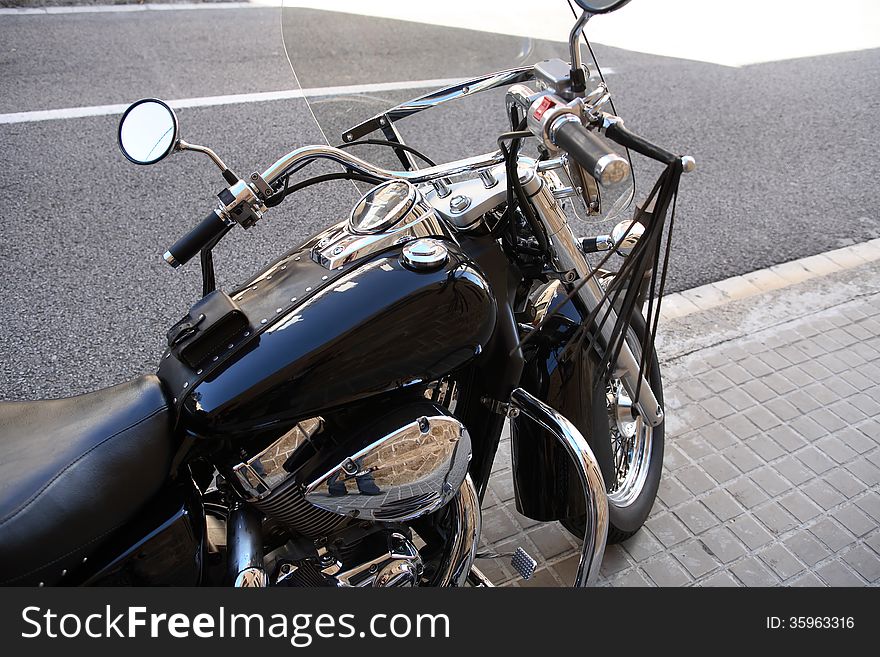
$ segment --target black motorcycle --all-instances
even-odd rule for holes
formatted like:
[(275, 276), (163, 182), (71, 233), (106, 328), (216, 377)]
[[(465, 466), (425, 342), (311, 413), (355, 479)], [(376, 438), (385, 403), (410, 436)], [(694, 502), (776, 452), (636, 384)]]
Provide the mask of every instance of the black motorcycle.
[[(664, 439), (663, 387), (653, 346), (668, 260), (673, 205), (680, 175), (694, 164), (630, 132), (616, 114), (598, 66), (582, 61), (583, 29), (592, 16), (619, 8), (629, 0), (579, 0), (564, 59), (542, 56), (558, 43), (531, 40), (513, 69), (449, 82), (442, 88), (382, 110), (352, 128), (330, 131), (340, 112), (319, 127), (341, 145), (308, 145), (286, 154), (262, 172), (239, 178), (211, 149), (181, 140), (175, 112), (162, 100), (144, 99), (128, 107), (119, 124), (119, 148), (132, 163), (152, 164), (181, 149), (206, 153), (227, 180), (216, 208), (163, 256), (173, 268), (200, 257), (204, 295), (170, 330), (157, 373), (73, 399), (0, 403), (0, 582), (21, 585), (431, 586), (490, 585), (475, 565), (481, 527), (481, 505), (501, 437), (509, 426), (517, 511), (538, 521), (559, 521), (584, 542), (575, 584), (583, 587), (596, 577), (607, 541), (620, 542), (638, 531), (653, 505), (661, 473)], [(242, 286), (228, 292), (216, 288), (212, 249), (233, 227), (249, 228), (306, 187), (331, 182), (361, 196), (345, 218), (284, 254)], [(360, 87), (311, 86), (302, 64), (310, 59), (305, 37), (352, 40), (354, 18), (285, 6), (283, 13), (285, 47), (314, 118), (330, 107), (316, 99), (352, 95), (359, 109), (421, 83), (386, 82)], [(465, 107), (479, 98), (473, 126), (494, 145), (489, 153), (474, 155), (469, 122), (444, 142), (470, 151), (441, 165), (401, 138), (397, 123), (433, 108)], [(487, 35), (420, 20), (393, 24), (401, 43), (417, 43), (436, 71), (442, 34), (453, 32), (466, 65), (489, 61)], [(647, 198), (609, 233), (577, 240), (570, 223), (626, 209), (632, 197), (629, 149), (665, 165)], [(537, 563), (519, 549), (513, 564), (527, 578)], [(482, 123), (490, 113), (507, 124), (494, 132)], [(325, 29), (314, 28), (319, 16), (336, 17)], [(317, 162), (335, 167), (307, 176)], [(364, 51), (369, 44), (369, 31), (358, 31)]]

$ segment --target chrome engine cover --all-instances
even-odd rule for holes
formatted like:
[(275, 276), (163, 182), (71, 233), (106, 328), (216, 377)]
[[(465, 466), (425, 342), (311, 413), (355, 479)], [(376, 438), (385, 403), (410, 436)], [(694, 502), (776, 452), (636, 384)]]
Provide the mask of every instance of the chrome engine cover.
[(455, 496), (465, 479), (471, 457), (471, 442), (468, 432), (462, 423), (450, 415), (442, 415), (437, 408), (437, 414), (421, 416), (384, 435), (365, 447), (352, 453), (306, 485), (304, 498), (315, 507), (341, 515), (384, 522), (400, 522), (417, 518), (441, 508)]

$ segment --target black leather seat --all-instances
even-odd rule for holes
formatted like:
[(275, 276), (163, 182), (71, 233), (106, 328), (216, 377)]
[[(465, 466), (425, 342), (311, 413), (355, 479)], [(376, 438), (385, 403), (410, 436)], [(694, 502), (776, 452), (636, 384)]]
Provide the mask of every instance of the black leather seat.
[(61, 573), (74, 570), (101, 542), (133, 517), (144, 503), (157, 493), (167, 478), (172, 454), (171, 412), (157, 377), (152, 375), (89, 394), (60, 400), (0, 403), (0, 584), (65, 583)]

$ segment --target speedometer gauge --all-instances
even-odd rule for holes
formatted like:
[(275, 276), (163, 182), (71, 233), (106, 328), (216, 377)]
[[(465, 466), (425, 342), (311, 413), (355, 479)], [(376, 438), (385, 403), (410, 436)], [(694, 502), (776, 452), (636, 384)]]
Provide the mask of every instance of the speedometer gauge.
[(392, 227), (412, 209), (417, 197), (417, 192), (414, 186), (404, 180), (392, 180), (379, 185), (368, 192), (360, 199), (353, 209), (349, 221), (349, 229), (355, 234), (372, 234), (384, 231)]

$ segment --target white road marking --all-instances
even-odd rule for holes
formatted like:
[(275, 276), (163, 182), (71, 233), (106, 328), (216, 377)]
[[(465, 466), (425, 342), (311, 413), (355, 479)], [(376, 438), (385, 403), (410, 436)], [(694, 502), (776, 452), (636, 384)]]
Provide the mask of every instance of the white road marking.
[[(167, 101), (171, 107), (177, 109), (203, 107), (294, 99), (305, 96), (309, 98), (374, 93), (400, 90), (438, 88), (461, 81), (461, 78), (451, 78), (393, 82), (300, 89), (180, 99)], [(108, 105), (92, 106), (30, 111), (0, 114), (0, 124), (34, 122), (122, 114), (129, 104)]]
[(95, 13), (110, 13), (156, 11), (200, 10), (256, 9), (277, 8), (281, 6), (281, 0), (253, 0), (247, 1), (220, 3), (184, 3), (166, 4), (148, 3), (132, 5), (95, 5), (0, 8), (0, 15), (45, 15)]

